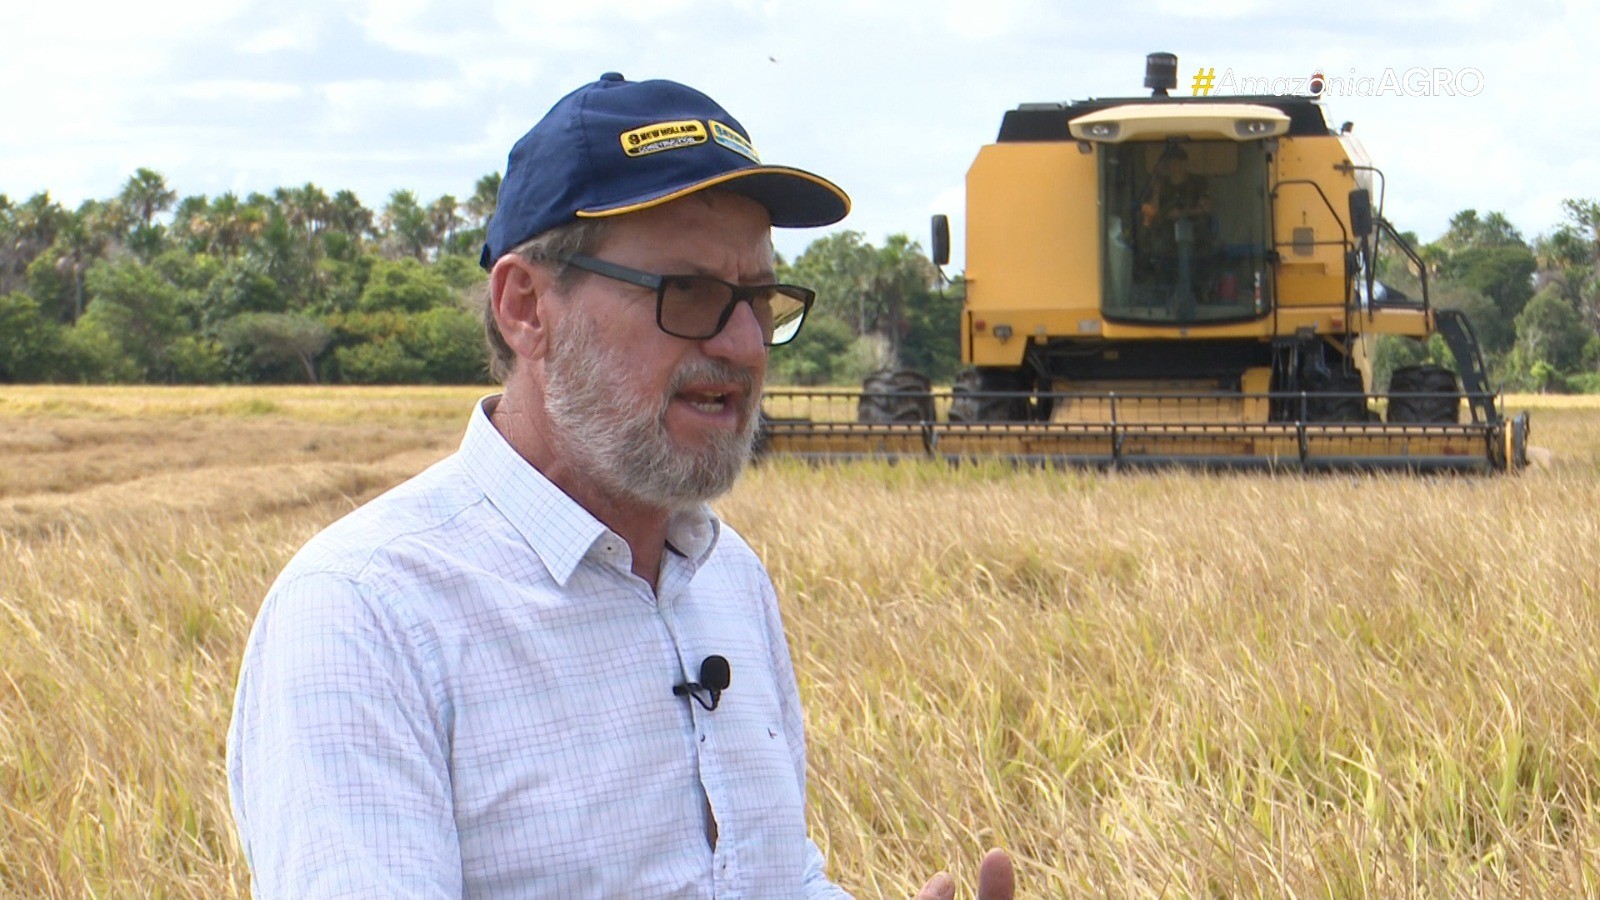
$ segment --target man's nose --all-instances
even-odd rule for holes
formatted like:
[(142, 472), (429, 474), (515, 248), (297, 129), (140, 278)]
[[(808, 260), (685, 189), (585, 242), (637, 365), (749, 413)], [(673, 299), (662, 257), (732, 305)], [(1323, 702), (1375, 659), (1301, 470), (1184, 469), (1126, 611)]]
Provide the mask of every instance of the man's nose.
[(717, 334), (703, 342), (704, 350), (707, 355), (724, 359), (732, 363), (748, 367), (755, 367), (766, 359), (765, 333), (749, 301), (737, 302), (726, 324)]

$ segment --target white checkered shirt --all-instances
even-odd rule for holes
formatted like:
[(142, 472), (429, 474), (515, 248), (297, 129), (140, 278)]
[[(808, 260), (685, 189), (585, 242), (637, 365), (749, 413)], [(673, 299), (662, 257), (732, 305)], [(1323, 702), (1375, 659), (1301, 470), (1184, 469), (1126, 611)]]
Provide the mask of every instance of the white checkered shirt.
[[(750, 548), (707, 510), (673, 519), (657, 593), (632, 573), (629, 546), (526, 463), (500, 436), (479, 404), (458, 452), (326, 529), (296, 555), (265, 598), (245, 652), (228, 743), (229, 791), (257, 897), (551, 897), (777, 898), (846, 896), (824, 876), (822, 855), (805, 833), (805, 737), (794, 677), (770, 579)], [(713, 653), (730, 661), (731, 684), (710, 713), (673, 692)]]

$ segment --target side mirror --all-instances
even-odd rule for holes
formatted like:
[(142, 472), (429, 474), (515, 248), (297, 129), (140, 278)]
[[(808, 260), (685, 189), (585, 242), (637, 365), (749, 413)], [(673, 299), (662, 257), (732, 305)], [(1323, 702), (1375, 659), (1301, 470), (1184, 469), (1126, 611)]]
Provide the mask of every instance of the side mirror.
[(950, 252), (950, 238), (948, 217), (943, 214), (934, 214), (932, 218), (931, 255), (932, 261), (939, 266), (948, 265)]
[(1349, 193), (1349, 209), (1351, 228), (1354, 237), (1358, 239), (1364, 239), (1372, 233), (1373, 227), (1373, 219), (1370, 192), (1366, 189), (1355, 189)]

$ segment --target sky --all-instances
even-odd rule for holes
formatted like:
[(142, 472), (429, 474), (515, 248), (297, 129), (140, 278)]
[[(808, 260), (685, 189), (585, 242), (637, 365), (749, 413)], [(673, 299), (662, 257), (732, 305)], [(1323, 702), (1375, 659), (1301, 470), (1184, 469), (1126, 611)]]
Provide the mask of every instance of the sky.
[(1177, 53), (1180, 93), (1189, 94), (1197, 70), (1211, 69), (1219, 90), (1248, 78), (1279, 79), (1284, 88), (1320, 69), (1330, 80), (1322, 105), (1332, 126), (1347, 121), (1387, 180), (1386, 218), (1430, 241), (1464, 208), (1502, 212), (1530, 239), (1563, 222), (1562, 198), (1600, 198), (1600, 116), (1595, 115), (1593, 45), (1600, 36), (1600, 4), (1574, 0), (1275, 3), (1264, 0), (1161, 0), (1115, 4), (1029, 0), (353, 0), (155, 0), (143, 4), (0, 0), (0, 192), (18, 201), (44, 189), (65, 205), (113, 196), (137, 167), (154, 168), (182, 195), (262, 191), (314, 182), (330, 193), (348, 187), (375, 209), (397, 188), (466, 199), (480, 176), (503, 168), (510, 145), (562, 95), (608, 71), (685, 82), (713, 96), (745, 126), (764, 161), (810, 169), (844, 186), (855, 202), (850, 218), (826, 229), (779, 230), (776, 247), (790, 258), (822, 234), (850, 228), (875, 243), (903, 231), (926, 246), (930, 214), (950, 214), (961, 268), (964, 175), (979, 147), (994, 140), (1003, 113), (1021, 103), (1141, 95), (1145, 53)]

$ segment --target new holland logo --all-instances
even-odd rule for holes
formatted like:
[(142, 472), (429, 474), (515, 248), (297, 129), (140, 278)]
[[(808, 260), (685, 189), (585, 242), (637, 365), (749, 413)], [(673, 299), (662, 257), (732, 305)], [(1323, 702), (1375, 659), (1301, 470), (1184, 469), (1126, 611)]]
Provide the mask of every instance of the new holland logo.
[(636, 157), (673, 149), (705, 143), (708, 139), (706, 127), (699, 120), (681, 120), (657, 123), (628, 131), (620, 135), (622, 148), (628, 156)]

